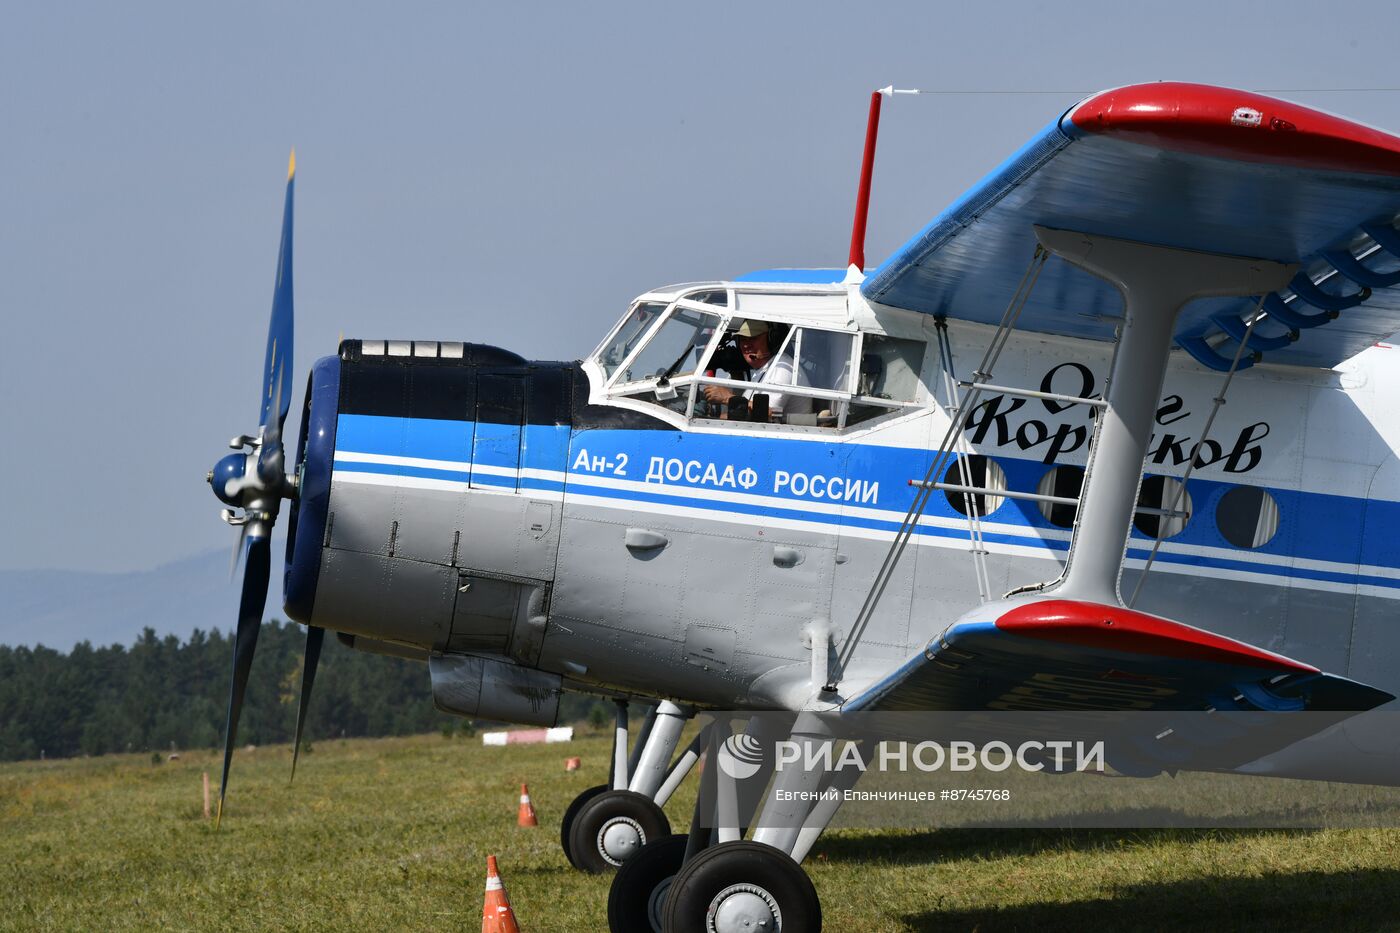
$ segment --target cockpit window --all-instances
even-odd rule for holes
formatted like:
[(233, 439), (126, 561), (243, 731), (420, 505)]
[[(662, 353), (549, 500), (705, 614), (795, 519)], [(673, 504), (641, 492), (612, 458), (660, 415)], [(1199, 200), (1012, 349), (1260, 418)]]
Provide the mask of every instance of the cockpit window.
[(695, 417), (734, 421), (776, 423), (812, 427), (839, 428), (848, 397), (855, 334), (750, 319), (731, 321), (728, 331), (713, 354), (696, 396)]
[(728, 298), (727, 291), (723, 289), (717, 289), (713, 290), (705, 291), (690, 294), (685, 297), (689, 300), (701, 303), (716, 305), (723, 307), (728, 305)]
[(850, 392), (851, 363), (854, 335), (810, 328), (800, 328), (797, 333), (793, 351), (799, 374), (799, 384), (820, 389), (842, 392)]
[[(910, 409), (919, 403), (926, 342), (858, 331), (822, 306), (810, 312), (818, 321), (777, 320), (753, 315), (759, 306), (743, 314), (744, 300), (730, 289), (705, 287), (683, 292), (671, 302), (643, 301), (633, 307), (592, 359), (605, 375), (604, 392), (616, 400), (660, 406), (684, 420), (749, 427), (783, 425), (799, 429), (835, 431)], [(794, 315), (805, 311), (792, 299)]]
[(608, 342), (597, 354), (597, 360), (607, 377), (611, 377), (666, 308), (664, 304), (644, 302), (635, 306), (624, 319)]
[(864, 341), (859, 383), (857, 387), (857, 395), (904, 402), (915, 401), (920, 383), (920, 372), (926, 344), (921, 341), (902, 339), (876, 334), (867, 334)]
[(854, 424), (886, 414), (893, 408), (916, 401), (920, 384), (920, 372), (926, 347), (923, 341), (896, 338), (877, 334), (866, 334), (863, 339), (855, 395), (846, 423)]
[(694, 373), (720, 321), (719, 315), (686, 307), (674, 307), (661, 325), (633, 357), (625, 361), (617, 374), (614, 384), (619, 386), (646, 380), (667, 381), (688, 376)]

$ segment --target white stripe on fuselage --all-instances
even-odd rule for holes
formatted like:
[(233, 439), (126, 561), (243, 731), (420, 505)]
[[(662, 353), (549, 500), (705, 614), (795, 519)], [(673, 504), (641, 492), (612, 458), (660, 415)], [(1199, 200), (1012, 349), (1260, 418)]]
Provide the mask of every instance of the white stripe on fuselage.
[[(579, 505), (765, 528), (837, 535), (875, 541), (893, 541), (895, 531), (842, 524), (842, 516), (900, 524), (903, 512), (746, 493), (698, 489), (560, 471), (487, 466), (464, 462), (342, 451), (335, 452), (335, 462), (345, 465), (334, 473), (335, 482), (460, 493), (468, 491), (493, 495), (523, 495), (544, 501), (561, 502), (566, 495), (561, 491), (471, 485), (464, 481), (354, 471), (352, 463), (410, 467), (567, 483), (569, 501)], [(1153, 567), (1166, 573), (1278, 585), (1286, 579), (1292, 586), (1325, 592), (1352, 593), (1400, 600), (1400, 590), (1388, 587), (1290, 576), (1286, 571), (1297, 569), (1400, 580), (1400, 569), (1315, 560), (1166, 542), (1162, 543), (1162, 553), (1260, 565), (1261, 571), (1159, 561)], [(1062, 563), (1066, 552), (1041, 542), (1070, 540), (1070, 531), (1031, 529), (1025, 526), (982, 520), (982, 532), (1026, 539), (1025, 544), (984, 541), (984, 547), (992, 553)], [(607, 496), (609, 489), (706, 502), (722, 502), (810, 513), (813, 519), (795, 519), (720, 510), (702, 505), (690, 506)], [(971, 544), (963, 537), (920, 535), (914, 537), (918, 545), (966, 552)], [(967, 533), (966, 521), (924, 515), (918, 525)], [(1125, 567), (1136, 570), (1145, 564), (1141, 559), (1127, 558)]]

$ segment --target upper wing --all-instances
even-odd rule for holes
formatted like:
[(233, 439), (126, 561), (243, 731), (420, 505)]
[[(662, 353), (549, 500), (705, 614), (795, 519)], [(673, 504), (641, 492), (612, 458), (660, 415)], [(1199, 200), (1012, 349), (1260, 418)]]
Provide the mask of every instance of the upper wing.
[[(1104, 92), (1075, 106), (974, 187), (870, 274), (861, 289), (868, 301), (995, 325), (1036, 246), (1034, 225), (1093, 233), (1160, 245), (1303, 265), (1290, 290), (1268, 297), (1269, 318), (1251, 336), (1251, 350), (1266, 351), (1271, 362), (1330, 367), (1400, 329), (1400, 162), (1400, 138), (1311, 109), (1247, 92), (1167, 81)], [(1065, 263), (1049, 263), (1020, 318), (1019, 328), (1110, 341), (1121, 310), (1121, 298), (1110, 285)], [(1258, 299), (1206, 299), (1189, 304), (1177, 322), (1176, 342), (1207, 366), (1227, 367)]]

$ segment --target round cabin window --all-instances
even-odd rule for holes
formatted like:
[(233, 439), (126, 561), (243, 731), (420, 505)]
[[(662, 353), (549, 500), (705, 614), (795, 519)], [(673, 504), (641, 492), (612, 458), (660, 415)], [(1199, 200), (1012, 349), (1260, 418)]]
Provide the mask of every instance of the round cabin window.
[[(1148, 476), (1143, 481), (1140, 489), (1133, 523), (1135, 528), (1148, 537), (1166, 539), (1179, 534), (1186, 527), (1192, 508), (1191, 496), (1177, 479), (1159, 476)], [(1163, 511), (1175, 511), (1175, 515), (1163, 515)]]
[(968, 515), (975, 513), (976, 517), (984, 517), (993, 512), (1005, 501), (1004, 497), (994, 493), (1006, 490), (1006, 475), (1000, 466), (993, 460), (981, 455), (970, 455), (961, 458), (955, 457), (942, 478), (943, 484), (989, 490), (984, 493), (969, 493), (960, 491), (944, 490), (950, 506), (959, 514)]
[(1234, 546), (1249, 549), (1262, 547), (1269, 543), (1277, 533), (1279, 524), (1279, 511), (1277, 503), (1273, 496), (1265, 490), (1254, 487), (1241, 486), (1229, 490), (1220, 500), (1216, 508), (1216, 525), (1222, 536)]
[[(1058, 466), (1046, 473), (1037, 486), (1038, 495), (1078, 500), (1085, 470), (1075, 466)], [(1062, 503), (1039, 502), (1038, 506), (1045, 519), (1057, 527), (1069, 528), (1073, 526), (1077, 512), (1077, 504)]]

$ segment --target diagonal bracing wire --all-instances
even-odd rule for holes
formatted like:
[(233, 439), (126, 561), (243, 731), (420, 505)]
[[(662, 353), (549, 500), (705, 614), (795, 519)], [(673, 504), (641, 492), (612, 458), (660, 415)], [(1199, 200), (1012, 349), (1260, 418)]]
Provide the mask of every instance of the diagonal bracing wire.
[[(990, 582), (986, 567), (986, 552), (982, 533), (979, 497), (971, 493), (963, 493), (963, 501), (965, 506), (974, 568), (980, 599), (985, 603), (990, 597)], [(961, 410), (951, 348), (945, 319), (939, 318), (936, 322), (937, 334), (949, 413), (955, 415)], [(969, 457), (970, 447), (964, 434), (959, 434), (955, 443), (955, 451), (961, 484), (966, 488), (973, 488), (973, 481)]]
[[(940, 474), (954, 441), (962, 432), (968, 417), (980, 399), (981, 385), (990, 380), (992, 371), (1050, 254), (1042, 245), (1038, 245), (1008, 305), (979, 366), (973, 375), (973, 383), (957, 415), (953, 418), (922, 482), (915, 485), (917, 492), (875, 577), (840, 654), (838, 671), (844, 671), (886, 588), (896, 566), (926, 507), (933, 489), (932, 478)], [(824, 686), (834, 691), (835, 683)]]

